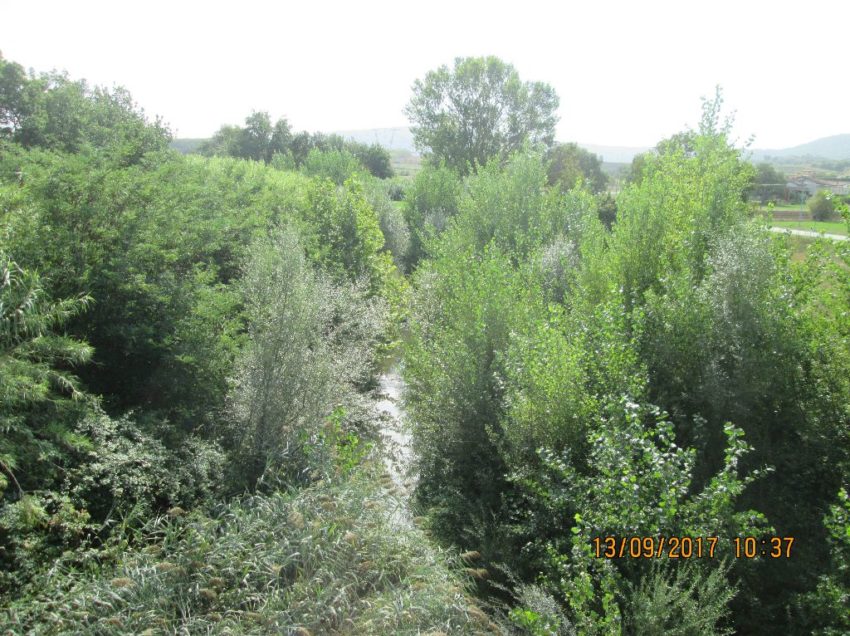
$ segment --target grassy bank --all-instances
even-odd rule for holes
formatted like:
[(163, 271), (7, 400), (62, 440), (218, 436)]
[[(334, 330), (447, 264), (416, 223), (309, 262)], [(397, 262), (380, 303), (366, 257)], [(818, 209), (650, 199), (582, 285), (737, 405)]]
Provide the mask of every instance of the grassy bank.
[(37, 598), (24, 599), (0, 613), (0, 621), (11, 634), (33, 633), (50, 634), (197, 633), (382, 634), (493, 633), (499, 629), (467, 597), (460, 561), (433, 547), (417, 524), (399, 521), (398, 508), (403, 505), (379, 463), (368, 463), (343, 480), (317, 483), (300, 491), (248, 497), (223, 507), (214, 515), (177, 511), (149, 523), (136, 546), (123, 552), (115, 565), (88, 576), (57, 566), (47, 574)]

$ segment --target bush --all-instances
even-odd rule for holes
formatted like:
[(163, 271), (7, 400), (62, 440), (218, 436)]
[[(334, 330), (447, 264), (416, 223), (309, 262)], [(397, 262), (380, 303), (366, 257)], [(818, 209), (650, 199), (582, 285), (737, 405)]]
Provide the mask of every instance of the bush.
[(309, 153), (302, 167), (303, 172), (309, 176), (330, 179), (335, 185), (341, 185), (357, 173), (367, 172), (361, 162), (347, 150), (321, 150), (314, 148)]
[(409, 179), (402, 177), (394, 177), (384, 182), (386, 185), (388, 195), (391, 200), (399, 202), (405, 200), (411, 183)]
[(686, 561), (682, 563), (670, 561), (662, 565), (657, 562), (637, 586), (632, 586), (628, 597), (624, 633), (637, 635), (654, 634), (676, 636), (720, 636), (735, 633), (732, 629), (724, 627), (729, 615), (729, 603), (736, 593), (736, 589), (728, 584), (726, 578), (728, 568), (723, 566), (709, 568)]
[(438, 236), (447, 226), (449, 219), (457, 214), (458, 202), (461, 192), (461, 181), (457, 174), (445, 166), (434, 167), (426, 164), (419, 172), (408, 190), (405, 200), (404, 215), (410, 230), (410, 248), (408, 254), (408, 271), (414, 269), (421, 259), (429, 254), (428, 245), (432, 238)]
[[(362, 285), (333, 281), (325, 275), (315, 273), (307, 262), (296, 234), (290, 229), (282, 229), (255, 243), (251, 249), (242, 285), (249, 323), (249, 339), (237, 361), (230, 398), (234, 443), (237, 449), (234, 480), (250, 488), (268, 471), (269, 477), (304, 478), (308, 470), (322, 468), (315, 455), (322, 425), (335, 407), (349, 404), (354, 386), (365, 381), (372, 367), (373, 350), (383, 326), (385, 308), (378, 298), (368, 299)], [(313, 452), (315, 465), (311, 465), (309, 452)]]
[(832, 219), (835, 213), (835, 203), (834, 196), (831, 192), (824, 190), (819, 190), (815, 195), (810, 198), (807, 204), (813, 219), (817, 221), (824, 221)]
[(376, 213), (385, 242), (383, 248), (389, 251), (397, 268), (402, 272), (406, 264), (408, 252), (410, 248), (410, 233), (399, 204), (395, 203), (387, 194), (387, 189), (382, 182), (375, 179), (364, 182), (364, 193), (367, 200)]

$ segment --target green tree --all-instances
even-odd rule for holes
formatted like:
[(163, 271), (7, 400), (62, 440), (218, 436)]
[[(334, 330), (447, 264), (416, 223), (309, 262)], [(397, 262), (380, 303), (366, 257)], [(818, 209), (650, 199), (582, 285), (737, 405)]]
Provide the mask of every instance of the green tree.
[(770, 164), (762, 162), (756, 165), (751, 188), (750, 193), (762, 203), (769, 201), (776, 201), (784, 197), (786, 190), (786, 175)]
[(74, 316), (86, 308), (92, 298), (85, 296), (54, 302), (46, 295), (38, 275), (24, 270), (8, 256), (0, 252), (0, 431), (0, 496), (9, 485), (14, 485), (18, 497), (24, 496), (24, 491), (42, 486), (45, 481), (45, 472), (51, 476), (56, 470), (54, 462), (63, 447), (84, 443), (73, 432), (68, 422), (76, 417), (73, 402), (84, 396), (77, 379), (68, 369), (91, 360), (92, 350), (86, 343), (55, 332)]
[(167, 149), (171, 134), (160, 120), (149, 122), (124, 88), (107, 89), (98, 87), (91, 88), (84, 80), (72, 81), (65, 73), (26, 74), (18, 64), (5, 60), (0, 55), (0, 134), (28, 148), (37, 147), (74, 153), (88, 146), (103, 150), (123, 164), (137, 163), (145, 153)]
[(410, 232), (403, 213), (401, 205), (391, 200), (388, 191), (387, 182), (373, 178), (364, 181), (364, 193), (370, 205), (377, 214), (381, 230), (385, 240), (384, 249), (391, 254), (398, 269), (402, 272), (406, 264), (410, 243)]
[(351, 151), (371, 174), (380, 179), (390, 178), (394, 176), (394, 172), (390, 163), (390, 155), (387, 149), (378, 144), (367, 145), (351, 142), (347, 143)]
[(457, 214), (458, 204), (462, 189), (462, 182), (456, 173), (443, 164), (437, 166), (426, 164), (416, 175), (404, 201), (404, 216), (410, 230), (410, 245), (407, 255), (407, 267), (410, 271), (424, 258), (429, 254), (428, 247), (429, 241), (445, 230), (451, 218)]
[(661, 141), (652, 149), (646, 152), (635, 155), (628, 169), (626, 176), (627, 183), (639, 183), (643, 180), (644, 172), (656, 157), (673, 153), (679, 153), (686, 156), (693, 156), (695, 149), (696, 135), (695, 131), (684, 131), (675, 134), (668, 138)]
[(643, 173), (648, 160), (649, 152), (643, 152), (635, 155), (627, 168), (625, 169), (624, 180), (627, 184), (633, 183), (638, 184), (643, 180)]
[(815, 195), (810, 198), (807, 204), (813, 219), (817, 221), (825, 221), (833, 218), (835, 211), (835, 195), (826, 190), (819, 190)]
[(355, 180), (348, 180), (343, 188), (339, 188), (329, 181), (316, 179), (312, 184), (307, 195), (308, 202), (301, 216), (303, 241), (309, 258), (338, 280), (366, 280), (372, 293), (381, 294), (393, 270), (392, 257), (382, 250), (385, 241), (377, 214), (364, 196), (362, 186)]
[(831, 506), (829, 512), (824, 519), (824, 524), (829, 532), (830, 556), (832, 567), (827, 574), (821, 576), (815, 591), (809, 593), (798, 600), (798, 608), (801, 612), (805, 627), (814, 633), (831, 635), (846, 634), (850, 629), (850, 571), (850, 497), (846, 488), (842, 488), (838, 494), (838, 503)]
[(267, 112), (255, 112), (245, 118), (245, 127), (231, 126), (222, 126), (211, 139), (201, 145), (198, 150), (200, 154), (211, 156), (230, 156), (257, 161), (270, 162), (274, 153), (285, 153), (291, 136), (286, 120), (280, 120), (273, 126)]
[(285, 118), (281, 118), (275, 124), (272, 130), (267, 162), (276, 154), (291, 154), (292, 134), (291, 128), (288, 122)]
[(546, 158), (549, 162), (548, 175), (548, 181), (550, 185), (559, 185), (565, 190), (569, 190), (575, 187), (580, 180), (595, 194), (602, 192), (607, 185), (608, 177), (602, 170), (602, 163), (601, 158), (573, 143), (557, 144), (547, 152)]
[(273, 129), (268, 113), (262, 112), (254, 112), (245, 119), (245, 126), (241, 131), (238, 140), (239, 146), (237, 152), (240, 157), (253, 159), (257, 161), (268, 161), (271, 157), (271, 145)]
[(550, 145), (553, 141), (559, 100), (551, 86), (541, 82), (522, 82), (513, 66), (493, 56), (476, 58), (456, 58), (452, 69), (445, 65), (426, 74), (424, 80), (416, 80), (413, 89), (413, 96), (404, 111), (413, 124), (414, 141), (419, 149), (428, 152), (435, 162), (442, 161), (462, 174), (484, 165), (492, 156), (504, 159), (528, 142)]
[(350, 178), (356, 174), (364, 171), (362, 163), (348, 150), (339, 150), (335, 149), (321, 150), (317, 148), (312, 148), (302, 166), (303, 172), (310, 176), (329, 179), (336, 185), (342, 185)]

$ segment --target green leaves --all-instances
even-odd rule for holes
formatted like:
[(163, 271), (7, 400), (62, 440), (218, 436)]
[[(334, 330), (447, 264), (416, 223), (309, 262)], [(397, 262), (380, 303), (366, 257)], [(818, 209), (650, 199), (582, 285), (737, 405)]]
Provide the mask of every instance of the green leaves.
[(233, 427), (229, 434), (237, 461), (235, 481), (251, 489), (266, 471), (271, 482), (283, 476), (284, 480), (303, 479), (307, 470), (321, 471), (327, 468), (311, 452), (328, 454), (337, 441), (323, 443), (322, 427), (337, 405), (349, 405), (354, 386), (365, 381), (370, 368), (375, 345), (383, 327), (385, 306), (378, 297), (369, 297), (363, 286), (344, 281), (335, 281), (325, 273), (315, 271), (306, 259), (298, 237), (291, 228), (283, 228), (252, 245), (241, 285), (248, 323), (248, 339), (238, 357), (232, 379), (229, 400)]
[(118, 163), (129, 165), (138, 163), (146, 153), (165, 150), (171, 135), (158, 119), (151, 123), (136, 105), (127, 91), (122, 88), (110, 89), (89, 87), (85, 81), (71, 81), (65, 73), (44, 73), (37, 76), (26, 74), (21, 66), (0, 58), (0, 134), (26, 147), (37, 147), (74, 153), (92, 147), (104, 152)]
[(493, 158), (503, 160), (527, 143), (552, 144), (557, 119), (558, 97), (550, 86), (541, 82), (522, 82), (513, 66), (493, 57), (481, 58), (456, 58), (453, 69), (443, 66), (414, 83), (414, 95), (404, 111), (414, 125), (412, 129), (417, 148), (430, 152), (436, 162), (443, 162), (462, 175), (476, 170)]
[[(47, 297), (36, 274), (24, 270), (7, 255), (0, 253), (0, 399), (0, 422), (4, 435), (0, 440), (0, 454), (7, 456), (4, 470), (12, 476), (12, 466), (25, 466), (36, 474), (37, 466), (33, 464), (40, 455), (49, 455), (53, 444), (62, 444), (68, 441), (62, 415), (68, 408), (64, 402), (84, 397), (74, 376), (66, 370), (69, 366), (83, 364), (91, 358), (92, 349), (85, 343), (51, 333), (86, 308), (91, 299), (86, 296), (54, 302)], [(32, 474), (32, 484), (38, 484), (38, 478)]]

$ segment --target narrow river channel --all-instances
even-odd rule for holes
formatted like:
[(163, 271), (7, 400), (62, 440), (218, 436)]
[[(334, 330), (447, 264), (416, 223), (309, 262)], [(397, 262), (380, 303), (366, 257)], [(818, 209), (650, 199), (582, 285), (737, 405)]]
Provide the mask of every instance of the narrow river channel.
[(396, 367), (392, 367), (380, 376), (380, 398), (377, 404), (377, 409), (381, 415), (380, 432), (384, 440), (384, 460), (387, 471), (399, 493), (399, 509), (394, 516), (409, 524), (411, 515), (408, 504), (415, 485), (415, 477), (412, 473), (412, 460), (413, 456), (411, 435), (401, 407), (401, 398), (404, 387), (404, 383)]

